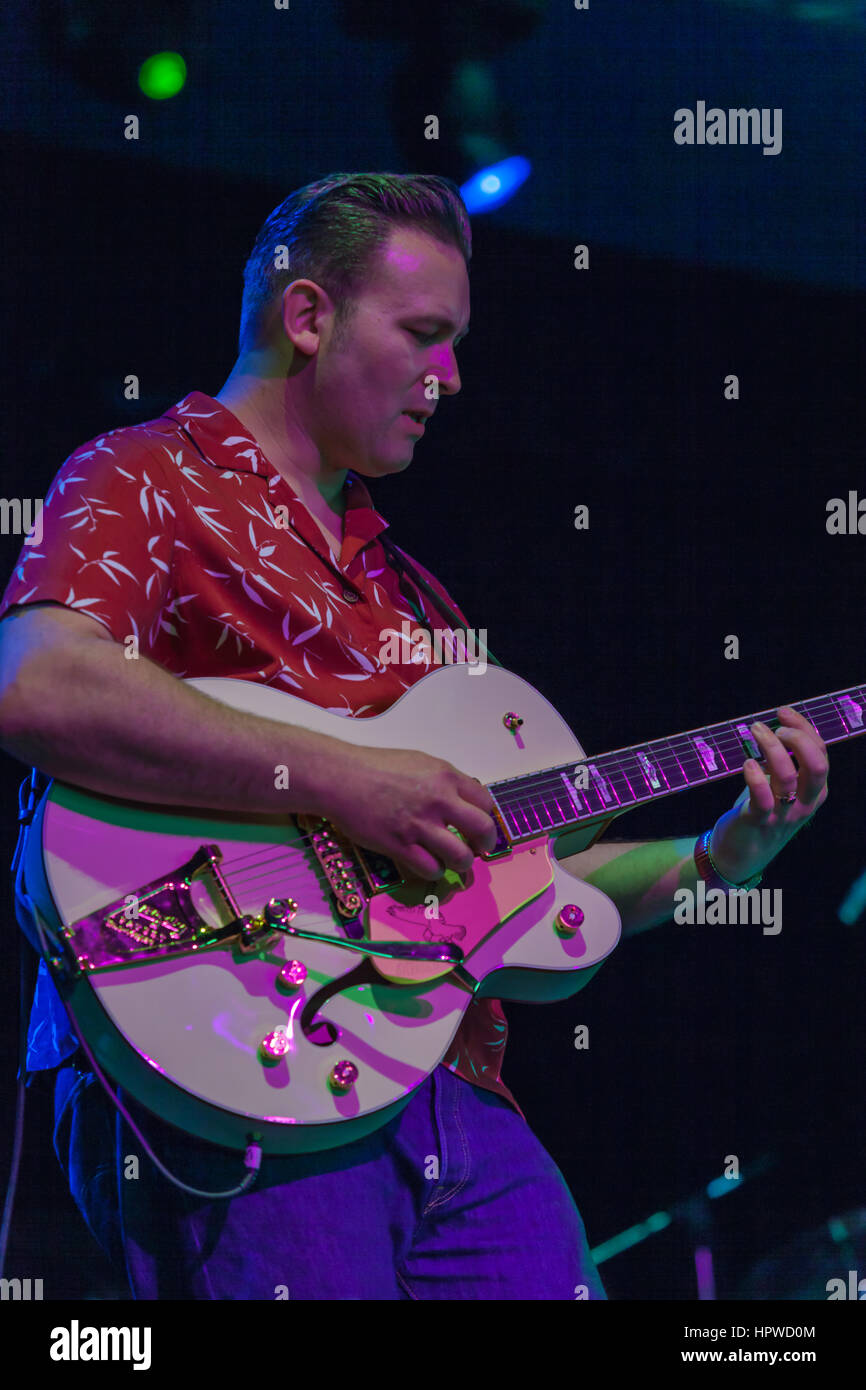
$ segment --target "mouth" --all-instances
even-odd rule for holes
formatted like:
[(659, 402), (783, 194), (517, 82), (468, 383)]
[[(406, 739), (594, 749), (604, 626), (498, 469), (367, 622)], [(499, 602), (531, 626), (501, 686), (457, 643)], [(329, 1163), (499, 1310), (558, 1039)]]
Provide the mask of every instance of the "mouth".
[(414, 412), (404, 411), (403, 415), (412, 422), (412, 423), (422, 434), (424, 431), (424, 417), (421, 412)]

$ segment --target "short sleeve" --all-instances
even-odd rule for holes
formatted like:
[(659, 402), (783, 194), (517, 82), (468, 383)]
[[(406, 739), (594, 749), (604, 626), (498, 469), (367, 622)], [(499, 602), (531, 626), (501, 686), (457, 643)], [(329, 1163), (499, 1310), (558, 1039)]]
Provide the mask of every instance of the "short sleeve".
[(118, 643), (133, 634), (144, 651), (153, 646), (170, 587), (175, 534), (176, 510), (164, 468), (130, 427), (81, 445), (62, 465), (49, 488), (0, 601), (0, 619), (15, 605), (51, 601), (87, 614), (103, 624)]

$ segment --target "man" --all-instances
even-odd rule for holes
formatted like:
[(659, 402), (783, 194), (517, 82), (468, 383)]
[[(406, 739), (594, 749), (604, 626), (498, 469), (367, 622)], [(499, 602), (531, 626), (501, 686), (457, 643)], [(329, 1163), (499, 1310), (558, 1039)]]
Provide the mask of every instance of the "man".
[[(361, 479), (399, 474), (410, 465), (421, 429), (414, 419), (461, 389), (455, 351), (469, 324), (470, 225), (454, 184), (431, 176), (334, 175), (293, 194), (265, 221), (247, 266), (238, 360), (215, 399), (194, 391), (160, 419), (103, 436), (74, 451), (58, 474), (42, 508), (43, 544), (25, 548), (0, 606), (0, 734), (6, 751), (62, 780), (135, 800), (264, 812), (315, 812), (426, 880), (464, 869), (494, 844), (493, 800), (481, 784), (443, 760), (410, 750), (373, 751), (220, 706), (175, 678), (219, 674), (261, 681), (356, 718), (381, 712), (429, 668), (425, 663), (383, 664), (383, 635), (406, 619), (441, 628), (451, 600), (426, 570), (419, 586), (381, 535), (385, 528)], [(31, 1023), (28, 1067), (57, 1067), (55, 1145), (82, 1213), (139, 1298), (275, 1298), (279, 1289), (298, 1299), (564, 1299), (605, 1297), (576, 1207), (554, 1162), (537, 1142), (500, 1075), (507, 1025), (497, 1002), (472, 1003), (450, 1051), (398, 1117), (366, 1139), (314, 1156), (266, 1158), (254, 1186), (233, 1200), (194, 1199), (171, 1185), (145, 1157), (136, 1181), (124, 1178), (124, 1157), (142, 1149), (89, 1071), (43, 966)], [(744, 796), (717, 824), (706, 853), (696, 855), (696, 837), (649, 844), (602, 844), (563, 862), (614, 898), (629, 931), (670, 918), (675, 890), (704, 878), (742, 884), (768, 862), (826, 798), (827, 751), (807, 720), (783, 707), (778, 734), (754, 726), (767, 769), (748, 761)], [(167, 1169), (191, 1188), (214, 1194), (238, 1184), (238, 1156), (175, 1131), (124, 1097), (128, 1112)], [(291, 789), (274, 786), (277, 764), (291, 766)]]

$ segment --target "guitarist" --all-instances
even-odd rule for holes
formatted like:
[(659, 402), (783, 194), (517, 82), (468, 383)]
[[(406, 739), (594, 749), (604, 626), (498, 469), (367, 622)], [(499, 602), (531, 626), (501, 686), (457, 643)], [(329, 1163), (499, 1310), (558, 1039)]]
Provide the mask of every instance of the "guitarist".
[[(465, 208), (452, 182), (426, 175), (335, 174), (294, 192), (265, 220), (245, 269), (238, 358), (216, 397), (194, 391), (156, 420), (106, 433), (77, 448), (59, 470), (44, 502), (40, 543), (25, 543), (0, 605), (0, 742), (7, 752), (50, 777), (130, 800), (256, 812), (316, 812), (425, 880), (465, 869), (495, 842), (492, 798), (481, 784), (444, 760), (411, 750), (373, 750), (221, 706), (176, 678), (218, 675), (263, 682), (351, 717), (380, 714), (430, 669), (429, 655), (385, 664), (379, 652), (388, 629), (445, 628), (454, 603), (429, 572), (410, 565), (390, 543), (363, 479), (398, 475), (411, 465), (424, 418), (461, 387), (455, 352), (469, 325), (470, 230)], [(250, 1190), (229, 1200), (192, 1199), (142, 1156), (137, 1180), (125, 1176), (141, 1145), (89, 1068), (44, 965), (40, 965), (28, 1039), (27, 1071), (55, 1070), (55, 1148), (80, 1211), (136, 1299), (603, 1299), (578, 1210), (556, 1165), (535, 1137), (500, 1074), (508, 1027), (498, 1001), (473, 1001), (447, 1056), (397, 1117), (367, 1138), (312, 1156), (266, 1157)], [(746, 790), (709, 838), (597, 845), (562, 862), (615, 900), (627, 932), (670, 919), (677, 887), (744, 883), (767, 864), (827, 798), (827, 750), (806, 718), (783, 706), (778, 733), (754, 725), (764, 764), (745, 763)], [(166, 1167), (188, 1185), (213, 1193), (237, 1185), (239, 1156), (167, 1126), (124, 1095), (124, 1106)], [(277, 764), (290, 767), (290, 790), (274, 786)]]

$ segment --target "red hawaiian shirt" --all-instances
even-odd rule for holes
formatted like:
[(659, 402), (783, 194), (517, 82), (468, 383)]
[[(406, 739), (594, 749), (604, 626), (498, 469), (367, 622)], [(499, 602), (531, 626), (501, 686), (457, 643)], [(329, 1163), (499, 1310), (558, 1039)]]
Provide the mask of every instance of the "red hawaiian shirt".
[[(425, 660), (384, 663), (379, 657), (382, 629), (413, 630), (418, 622), (379, 538), (387, 528), (360, 476), (348, 473), (342, 553), (335, 557), (310, 512), (232, 412), (206, 394), (193, 392), (158, 419), (109, 432), (78, 447), (61, 466), (47, 493), (32, 544), (26, 543), (0, 603), (0, 619), (12, 606), (51, 600), (101, 621), (119, 644), (134, 633), (142, 653), (178, 677), (221, 676), (260, 681), (347, 717), (369, 717), (383, 712), (431, 668), (429, 646), (415, 652)], [(507, 1035), (506, 1017), (498, 1000), (473, 1000), (443, 1064), (468, 1081), (499, 1094), (522, 1113), (500, 1075)], [(59, 1064), (64, 1049), (57, 1021), (42, 1016), (53, 987), (49, 978), (40, 980), (31, 1021), (29, 1069)], [(432, 631), (449, 626), (428, 596), (410, 587)], [(420, 573), (454, 609), (453, 599), (424, 567), (413, 561)]]

